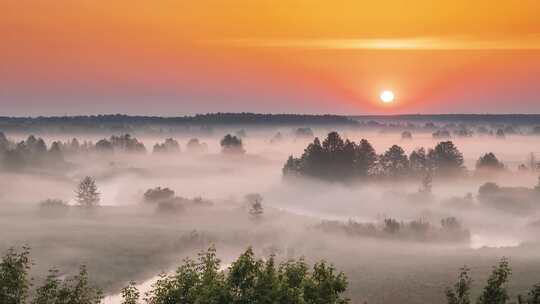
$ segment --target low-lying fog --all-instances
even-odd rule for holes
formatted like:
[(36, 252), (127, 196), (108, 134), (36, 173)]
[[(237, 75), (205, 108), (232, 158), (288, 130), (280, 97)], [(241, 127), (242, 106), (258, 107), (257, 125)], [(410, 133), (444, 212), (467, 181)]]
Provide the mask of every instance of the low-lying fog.
[[(478, 287), (501, 256), (508, 256), (514, 268), (514, 278), (510, 287), (512, 294), (524, 291), (540, 279), (536, 275), (540, 269), (538, 209), (524, 212), (496, 208), (478, 200), (479, 188), (487, 182), (494, 182), (501, 187), (516, 187), (534, 188), (538, 182), (537, 173), (517, 169), (520, 164), (528, 165), (530, 152), (538, 152), (540, 140), (534, 136), (510, 135), (503, 139), (492, 136), (454, 137), (450, 139), (463, 154), (468, 175), (457, 178), (433, 178), (430, 199), (418, 196), (421, 179), (350, 182), (329, 182), (313, 179), (284, 179), (282, 169), (289, 156), (300, 157), (312, 138), (293, 137), (293, 128), (248, 128), (242, 139), (246, 154), (230, 155), (221, 153), (220, 139), (226, 134), (237, 130), (215, 130), (212, 136), (195, 136), (207, 145), (206, 152), (188, 153), (185, 145), (192, 136), (168, 134), (162, 137), (131, 134), (146, 146), (147, 152), (140, 154), (117, 152), (110, 154), (88, 153), (64, 153), (68, 167), (59, 169), (43, 167), (0, 171), (0, 251), (27, 244), (32, 248), (35, 276), (42, 277), (51, 266), (71, 274), (82, 263), (88, 265), (90, 276), (111, 296), (132, 279), (145, 286), (161, 271), (171, 271), (184, 258), (214, 244), (225, 265), (250, 245), (261, 256), (275, 255), (280, 259), (303, 256), (309, 260), (326, 259), (348, 275), (350, 284), (348, 292), (354, 303), (440, 303), (444, 296), (444, 289), (454, 281), (459, 267), (467, 264), (472, 270)], [(418, 147), (432, 148), (442, 140), (433, 138), (431, 132), (413, 132), (413, 139), (402, 139), (402, 134), (337, 129), (341, 136), (357, 142), (365, 137), (380, 155), (394, 145), (400, 145), (409, 154)], [(78, 183), (86, 176), (93, 177), (101, 194), (100, 207), (94, 210), (71, 208), (61, 211), (44, 210), (40, 203), (47, 199), (59, 199), (76, 206), (75, 194)], [(402, 236), (386, 237), (385, 219), (391, 218), (405, 225), (416, 220), (431, 223), (435, 236), (415, 238), (413, 228)], [(144, 200), (145, 191), (156, 187), (169, 188), (186, 201), (182, 208), (160, 209)], [(474, 174), (475, 165), (480, 156), (492, 151), (507, 168), (495, 174)], [(457, 241), (439, 232), (442, 219), (455, 218), (468, 236)], [(67, 142), (76, 136), (81, 143), (85, 140), (97, 141), (112, 135), (92, 136), (75, 134), (52, 135), (34, 134), (44, 139), (49, 147), (53, 141)], [(152, 153), (152, 147), (171, 136), (180, 143), (181, 151), (173, 153)], [(260, 194), (264, 211), (256, 220), (250, 212), (250, 200), (247, 194)], [(321, 141), (335, 128), (313, 129)], [(14, 143), (23, 140), (30, 134), (7, 134)], [(372, 232), (361, 225), (371, 223), (377, 228)], [(271, 140), (279, 130), (283, 136), (280, 140)], [(109, 297), (107, 303), (118, 303), (117, 298)]]

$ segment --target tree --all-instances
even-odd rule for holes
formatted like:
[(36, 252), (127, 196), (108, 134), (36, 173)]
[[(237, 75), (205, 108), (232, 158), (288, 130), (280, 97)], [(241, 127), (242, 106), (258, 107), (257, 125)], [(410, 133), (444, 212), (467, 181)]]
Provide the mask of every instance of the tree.
[(140, 293), (137, 288), (135, 282), (131, 281), (128, 285), (121, 290), (122, 299), (122, 304), (137, 304), (139, 303)]
[(401, 138), (404, 140), (411, 140), (413, 137), (411, 132), (409, 131), (405, 131), (401, 133)]
[(77, 138), (73, 138), (69, 144), (68, 143), (68, 148), (70, 152), (75, 153), (79, 151), (81, 147), (81, 146)]
[(307, 281), (304, 291), (306, 303), (344, 304), (349, 303), (348, 299), (341, 296), (346, 291), (348, 283), (344, 273), (335, 274), (336, 270), (332, 265), (329, 265), (323, 261), (314, 265), (311, 279)]
[(111, 142), (110, 142), (106, 139), (102, 139), (98, 141), (95, 146), (96, 151), (106, 153), (112, 153), (114, 150), (114, 148)]
[(64, 161), (64, 158), (61, 146), (61, 143), (57, 141), (53, 142), (48, 152), (49, 155), (51, 160), (54, 162), (60, 162)]
[(287, 160), (282, 170), (282, 173), (284, 177), (288, 177), (301, 175), (301, 160), (297, 158), (295, 158), (291, 155)]
[(435, 172), (445, 175), (450, 174), (454, 174), (462, 172), (464, 168), (463, 165), (464, 162), (462, 154), (453, 143), (452, 141), (447, 141), (445, 142), (441, 142), (433, 149), (428, 152), (428, 161), (432, 167)]
[(397, 220), (391, 218), (388, 218), (384, 219), (384, 231), (391, 234), (394, 234), (400, 231), (401, 225)]
[(425, 176), (425, 172), (429, 170), (430, 170), (427, 157), (426, 151), (424, 148), (420, 148), (411, 152), (409, 159), (411, 173), (417, 176)]
[(532, 289), (527, 294), (526, 298), (521, 297), (523, 296), (518, 296), (518, 303), (521, 304), (540, 304), (540, 283), (534, 285)]
[(335, 153), (340, 152), (343, 150), (344, 146), (344, 142), (340, 135), (336, 132), (334, 131), (329, 133), (326, 138), (322, 143), (323, 151), (328, 154), (331, 155)]
[(260, 219), (262, 216), (264, 212), (263, 206), (262, 204), (263, 198), (260, 194), (254, 193), (256, 194), (250, 194), (246, 195), (246, 199), (250, 205), (249, 214), (255, 219)]
[(490, 152), (480, 157), (476, 164), (476, 169), (479, 170), (500, 170), (504, 169), (505, 165), (498, 160), (498, 158), (494, 155), (495, 154)]
[(46, 279), (42, 286), (37, 289), (32, 304), (100, 304), (103, 298), (102, 291), (98, 288), (91, 285), (89, 281), (88, 270), (87, 272), (86, 266), (82, 265), (77, 275), (63, 279), (59, 279), (58, 270), (54, 269), (50, 270)]
[(187, 151), (191, 153), (201, 153), (206, 152), (207, 148), (207, 147), (206, 143), (202, 143), (198, 141), (200, 140), (196, 138), (191, 138), (188, 142), (186, 146)]
[(509, 297), (506, 288), (509, 279), (512, 272), (511, 268), (507, 259), (503, 258), (500, 262), (498, 266), (494, 266), (491, 274), (488, 279), (487, 284), (484, 288), (482, 293), (478, 299), (476, 304), (505, 304), (509, 299)]
[(27, 298), (30, 285), (30, 281), (28, 272), (30, 268), (29, 247), (23, 247), (21, 252), (16, 252), (14, 248), (9, 249), (3, 257), (0, 263), (0, 303), (5, 304), (24, 304)]
[(408, 158), (403, 149), (400, 146), (394, 145), (381, 156), (379, 161), (384, 175), (390, 177), (401, 177), (407, 175), (409, 172), (409, 162)]
[(213, 304), (230, 303), (230, 299), (224, 271), (220, 271), (220, 265), (221, 261), (217, 258), (215, 248), (212, 247), (205, 252), (201, 252), (198, 257), (197, 261), (190, 259), (185, 259), (184, 264), (177, 268), (175, 275), (161, 275), (160, 279), (153, 285), (151, 290), (147, 293), (146, 304), (159, 304), (180, 303), (187, 304), (204, 303)]
[(458, 281), (454, 284), (453, 288), (448, 288), (446, 291), (446, 295), (448, 304), (471, 304), (470, 296), (470, 292), (472, 283), (472, 280), (469, 274), (470, 270), (465, 266), (460, 269), (460, 273), (458, 277)]
[(243, 145), (242, 140), (236, 136), (233, 136), (229, 134), (226, 134), (220, 143), (222, 148), (222, 153), (229, 154), (244, 154), (245, 152)]
[[(344, 158), (344, 152), (345, 142), (337, 132), (330, 132), (325, 139), (322, 144), (323, 164), (327, 173), (327, 177), (330, 179), (335, 179), (340, 180), (344, 179), (347, 175), (347, 171), (351, 168), (353, 159), (348, 159)], [(352, 156), (354, 157), (354, 153)]]
[(296, 138), (310, 138), (310, 139), (314, 137), (314, 134), (311, 128), (307, 127), (303, 128), (297, 128), (294, 132)]
[(360, 176), (366, 177), (372, 174), (377, 164), (378, 157), (376, 152), (372, 145), (366, 139), (362, 139), (358, 145), (355, 166), (354, 166), (356, 170)]
[[(37, 289), (33, 301), (32, 299), (32, 304), (51, 304), (62, 303), (60, 300), (60, 296), (59, 292), (61, 288), (62, 281), (59, 279), (58, 270), (54, 269), (51, 269), (44, 283)], [(66, 298), (65, 294), (61, 297)]]
[(76, 191), (76, 199), (79, 204), (84, 207), (93, 207), (98, 205), (100, 201), (100, 194), (96, 185), (95, 179), (89, 176), (87, 176), (81, 180)]
[(229, 286), (232, 300), (231, 303), (257, 303), (256, 301), (257, 295), (256, 284), (260, 270), (263, 264), (262, 260), (259, 260), (255, 258), (253, 250), (250, 248), (241, 255), (236, 261), (232, 263), (229, 272), (227, 279), (227, 285)]
[(447, 130), (438, 130), (432, 134), (432, 137), (435, 139), (446, 139), (451, 137), (450, 132)]

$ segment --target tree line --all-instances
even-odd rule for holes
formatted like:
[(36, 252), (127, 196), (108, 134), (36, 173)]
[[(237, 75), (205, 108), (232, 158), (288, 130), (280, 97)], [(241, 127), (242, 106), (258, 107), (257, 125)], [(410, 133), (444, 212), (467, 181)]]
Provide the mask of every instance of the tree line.
[[(99, 140), (95, 143), (91, 141), (84, 141), (74, 138), (65, 142), (59, 141), (53, 141), (49, 147), (43, 138), (32, 135), (28, 136), (25, 140), (15, 142), (7, 138), (4, 133), (0, 132), (0, 167), (10, 170), (19, 170), (32, 167), (38, 168), (47, 166), (68, 167), (65, 156), (82, 153), (93, 153), (110, 154), (115, 152), (140, 154), (147, 153), (147, 149), (144, 144), (135, 137), (129, 134), (115, 135), (108, 138), (104, 138)], [(245, 154), (241, 137), (228, 134), (227, 133), (220, 142), (223, 154)], [(172, 154), (181, 152), (180, 144), (174, 138), (166, 138), (163, 142), (154, 144), (152, 151), (155, 154)], [(191, 138), (186, 144), (186, 152), (196, 154), (205, 153), (208, 149), (207, 143), (201, 142), (198, 138)]]
[[(362, 178), (388, 178), (423, 177), (427, 175), (454, 176), (462, 174), (466, 172), (463, 155), (451, 140), (439, 142), (433, 149), (418, 148), (407, 155), (402, 147), (394, 145), (382, 154), (378, 154), (369, 141), (364, 138), (357, 143), (348, 139), (344, 140), (337, 132), (330, 132), (322, 142), (317, 137), (305, 149), (300, 157), (290, 156), (282, 169), (284, 177), (298, 176), (312, 177), (322, 179), (340, 181)], [(499, 170), (505, 168), (493, 153), (488, 153), (478, 160), (476, 168), (480, 170)]]

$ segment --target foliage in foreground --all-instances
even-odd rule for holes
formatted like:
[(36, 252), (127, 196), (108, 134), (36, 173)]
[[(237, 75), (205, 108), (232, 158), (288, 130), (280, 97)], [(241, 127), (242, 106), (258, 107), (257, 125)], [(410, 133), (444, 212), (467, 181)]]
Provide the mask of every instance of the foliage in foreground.
[[(162, 274), (150, 290), (142, 298), (134, 282), (130, 282), (121, 292), (124, 304), (196, 304), (200, 303), (217, 304), (231, 303), (236, 304), (252, 303), (257, 304), (275, 303), (308, 304), (346, 304), (351, 302), (344, 296), (348, 283), (344, 274), (325, 262), (316, 263), (311, 267), (302, 259), (289, 261), (277, 264), (273, 256), (265, 260), (256, 258), (251, 248), (247, 250), (225, 270), (217, 256), (214, 247), (205, 252), (201, 252), (196, 260), (188, 259), (171, 275)], [(103, 299), (102, 291), (91, 285), (86, 267), (82, 266), (79, 273), (72, 277), (60, 276), (58, 270), (52, 269), (42, 284), (31, 290), (32, 285), (29, 273), (31, 262), (29, 255), (29, 249), (25, 247), (19, 252), (13, 249), (8, 250), (0, 261), (0, 304), (101, 304)], [(540, 304), (540, 284), (536, 284), (525, 296), (517, 296), (517, 302), (511, 302), (507, 287), (512, 271), (507, 259), (503, 258), (493, 269), (475, 304)], [(462, 267), (457, 282), (446, 291), (447, 304), (472, 304), (471, 295), (472, 279), (468, 267)]]
[(196, 261), (188, 259), (177, 270), (175, 274), (167, 276), (163, 274), (145, 298), (146, 303), (153, 304), (178, 303), (319, 303), (337, 304), (350, 302), (343, 295), (347, 287), (347, 280), (344, 274), (336, 272), (334, 267), (324, 262), (316, 263), (311, 270), (304, 260), (290, 261), (277, 265), (273, 257), (265, 261), (255, 258), (253, 251), (249, 249), (233, 262), (227, 271), (222, 271), (220, 261), (216, 256), (215, 250), (211, 248), (206, 253), (201, 253)]
[[(211, 248), (207, 251), (200, 253), (197, 260), (188, 259), (171, 275), (162, 274), (150, 291), (146, 293), (143, 300), (133, 281), (121, 291), (124, 304), (178, 304), (213, 303), (217, 304), (232, 303), (281, 303), (346, 304), (350, 301), (343, 296), (348, 284), (344, 273), (336, 271), (334, 267), (322, 261), (311, 267), (302, 259), (287, 261), (277, 265), (273, 257), (266, 260), (256, 258), (252, 249), (248, 249), (225, 271), (216, 255), (215, 249)], [(101, 291), (90, 284), (86, 268), (82, 266), (79, 274), (70, 278), (62, 278), (57, 270), (51, 270), (49, 275), (33, 294), (32, 300), (29, 296), (31, 284), (28, 272), (30, 268), (29, 250), (25, 247), (21, 254), (12, 249), (5, 254), (0, 265), (0, 304), (100, 304), (103, 298)]]
[[(529, 304), (540, 304), (540, 284), (536, 284), (525, 296), (518, 295), (517, 302), (510, 302), (510, 297), (507, 290), (507, 285), (512, 274), (512, 270), (507, 259), (503, 258), (497, 266), (494, 266), (492, 272), (487, 281), (475, 304), (504, 304), (508, 303)], [(471, 292), (472, 279), (469, 274), (470, 270), (466, 267), (462, 267), (457, 281), (452, 288), (447, 288), (446, 295), (448, 304), (469, 304), (473, 303), (470, 296)]]

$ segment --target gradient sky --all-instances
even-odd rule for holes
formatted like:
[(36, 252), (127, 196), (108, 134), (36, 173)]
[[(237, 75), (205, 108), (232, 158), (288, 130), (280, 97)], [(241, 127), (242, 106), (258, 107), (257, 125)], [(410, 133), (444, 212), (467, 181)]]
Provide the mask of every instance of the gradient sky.
[[(229, 111), (365, 114), (428, 113), (540, 113), (540, 0), (504, 1), (420, 1), (416, 1), (238, 0), (157, 1), (117, 0), (105, 1), (91, 0), (0, 0), (0, 115), (41, 115), (119, 113), (172, 116), (205, 112)], [(384, 89), (394, 90), (397, 100), (392, 105), (383, 105), (377, 96)]]

